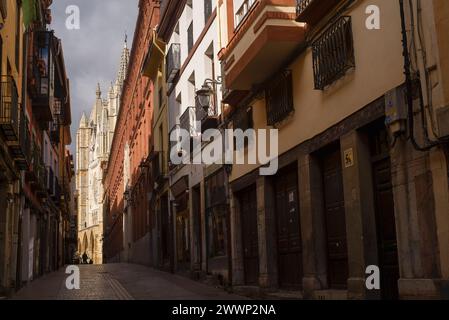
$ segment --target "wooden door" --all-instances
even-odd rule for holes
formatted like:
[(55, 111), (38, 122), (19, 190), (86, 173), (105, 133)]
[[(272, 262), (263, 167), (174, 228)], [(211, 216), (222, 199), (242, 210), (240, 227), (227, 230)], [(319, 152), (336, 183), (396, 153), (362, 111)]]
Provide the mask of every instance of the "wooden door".
[(257, 285), (259, 278), (259, 257), (258, 234), (257, 211), (257, 201), (256, 188), (252, 186), (251, 188), (242, 192), (240, 196), (240, 210), (242, 230), (243, 255), (244, 265), (244, 276), (246, 285)]
[(161, 260), (161, 264), (165, 264), (169, 262), (170, 258), (170, 235), (169, 226), (170, 228), (169, 220), (168, 203), (168, 199), (166, 195), (163, 195), (160, 200), (160, 213), (159, 211), (160, 219), (160, 238)]
[(201, 198), (200, 187), (193, 188), (192, 201), (192, 205), (194, 220), (195, 246), (196, 256), (197, 257), (196, 262), (198, 265), (199, 269), (201, 269), (202, 259), (202, 227), (201, 204)]
[(399, 275), (398, 256), (394, 205), (392, 184), (391, 177), (391, 163), (389, 155), (389, 148), (388, 135), (384, 127), (370, 133), (371, 141), (372, 167), (374, 196), (376, 216), (376, 223), (378, 247), (379, 265), (381, 272), (381, 291), (383, 299), (398, 299), (398, 285)]
[(294, 289), (302, 288), (303, 269), (302, 258), (302, 245), (299, 212), (298, 190), (297, 183), (297, 164), (279, 173), (275, 180), (276, 207), (277, 227), (277, 241), (278, 263), (279, 284), (281, 288)]
[(329, 284), (329, 288), (338, 289), (347, 289), (348, 267), (348, 260), (346, 230), (346, 226), (342, 172), (341, 154), (339, 147), (334, 147), (324, 154), (322, 160), (323, 185), (324, 207), (324, 212), (326, 232), (327, 256), (327, 271)]

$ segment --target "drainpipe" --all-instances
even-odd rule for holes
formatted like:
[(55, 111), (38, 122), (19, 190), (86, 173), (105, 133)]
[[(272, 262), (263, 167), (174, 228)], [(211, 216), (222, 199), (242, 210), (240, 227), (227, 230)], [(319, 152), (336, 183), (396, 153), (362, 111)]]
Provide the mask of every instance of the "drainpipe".
[(404, 5), (404, 0), (399, 0), (400, 8), (401, 23), (402, 41), (403, 50), (404, 66), (404, 73), (406, 80), (406, 92), (408, 115), (408, 126), (410, 139), (414, 148), (419, 151), (428, 151), (442, 143), (438, 141), (431, 141), (428, 136), (428, 132), (425, 124), (426, 120), (424, 111), (422, 94), (420, 100), (420, 104), (423, 120), (423, 127), (425, 131), (425, 139), (428, 145), (422, 146), (416, 141), (414, 130), (413, 99), (413, 92), (412, 79), (410, 69), (411, 63), (410, 59), (410, 55), (408, 47), (408, 42), (406, 24)]

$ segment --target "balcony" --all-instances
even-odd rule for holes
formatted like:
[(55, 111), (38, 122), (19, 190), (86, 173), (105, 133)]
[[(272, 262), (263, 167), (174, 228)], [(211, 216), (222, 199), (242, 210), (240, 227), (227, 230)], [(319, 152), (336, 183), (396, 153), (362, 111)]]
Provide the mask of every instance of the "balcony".
[(313, 56), (313, 66), (315, 86), (315, 90), (323, 90), (337, 80), (345, 75), (347, 71), (355, 66), (355, 61), (351, 17), (344, 16), (324, 31), (320, 38), (315, 41), (312, 46)]
[(27, 170), (31, 162), (31, 150), (30, 146), (31, 142), (31, 135), (28, 126), (28, 121), (25, 115), (25, 113), (21, 106), (19, 106), (19, 134), (18, 141), (8, 143), (9, 149), (14, 159), (17, 166), (20, 170)]
[(225, 89), (224, 102), (233, 105), (238, 103), (253, 87), (264, 83), (275, 74), (300, 46), (305, 44), (305, 24), (296, 21), (296, 0), (257, 0), (255, 1), (245, 1), (246, 10), (237, 10), (241, 17), (237, 20), (238, 24), (233, 35), (226, 48), (218, 54), (222, 63)]
[(188, 107), (180, 117), (179, 122), (180, 120), (180, 129), (182, 129), (188, 132), (189, 132), (191, 137), (196, 136), (196, 119), (196, 114), (195, 107)]
[(211, 99), (211, 101), (210, 105), (206, 106), (202, 106), (199, 102), (197, 97), (196, 102), (195, 113), (196, 121), (200, 121), (201, 123), (201, 133), (204, 133), (206, 130), (211, 129), (215, 129), (218, 127), (220, 118), (219, 117), (217, 108)]
[(48, 176), (47, 169), (44, 165), (40, 164), (41, 165), (36, 166), (36, 175), (37, 179), (35, 185), (35, 187), (36, 195), (41, 198), (45, 198), (47, 194), (47, 182)]
[(328, 12), (338, 4), (342, 0), (297, 0), (296, 12), (297, 16), (296, 20), (299, 22), (303, 22), (311, 25), (315, 25), (318, 22), (324, 17), (325, 17)]
[(0, 128), (6, 141), (17, 141), (19, 134), (19, 107), (18, 94), (16, 86), (13, 78), (9, 76), (1, 76), (0, 93)]
[(173, 82), (178, 75), (181, 67), (180, 62), (180, 44), (178, 43), (173, 43), (170, 47), (167, 54), (166, 61), (166, 79), (167, 83), (173, 83)]
[(45, 197), (47, 189), (48, 180), (48, 176), (47, 169), (44, 164), (42, 158), (42, 154), (40, 149), (34, 142), (32, 148), (30, 165), (29, 170), (25, 175), (26, 181), (30, 184), (32, 188), (36, 193), (37, 196), (41, 197)]
[(54, 76), (54, 63), (53, 48), (54, 36), (52, 31), (39, 31), (33, 33), (34, 40), (33, 43), (34, 49), (30, 58), (30, 74), (28, 84), (29, 91), (33, 101), (33, 113), (37, 120), (43, 124), (52, 121), (52, 106), (54, 94), (55, 81)]

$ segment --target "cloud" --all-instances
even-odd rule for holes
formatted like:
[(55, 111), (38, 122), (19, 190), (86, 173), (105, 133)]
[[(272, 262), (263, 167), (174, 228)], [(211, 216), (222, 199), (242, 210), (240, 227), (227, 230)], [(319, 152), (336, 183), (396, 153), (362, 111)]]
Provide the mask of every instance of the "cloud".
[[(125, 33), (128, 33), (128, 46), (131, 47), (138, 10), (138, 0), (57, 0), (51, 5), (53, 19), (51, 28), (55, 30), (55, 35), (62, 40), (66, 66), (71, 86), (72, 128), (72, 141), (71, 152), (75, 153), (76, 133), (83, 110), (88, 115), (95, 101), (96, 84), (100, 83), (104, 97), (107, 92), (111, 82), (115, 80), (118, 69)], [(68, 30), (65, 26), (67, 17), (66, 8), (71, 5), (77, 5), (80, 10), (80, 30)]]

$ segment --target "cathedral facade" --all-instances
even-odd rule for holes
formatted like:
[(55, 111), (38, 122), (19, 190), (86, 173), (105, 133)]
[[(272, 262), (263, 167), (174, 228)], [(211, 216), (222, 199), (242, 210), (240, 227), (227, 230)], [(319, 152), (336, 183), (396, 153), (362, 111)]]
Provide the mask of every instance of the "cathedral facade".
[(103, 98), (99, 83), (96, 92), (96, 100), (89, 117), (83, 113), (77, 134), (76, 149), (77, 158), (76, 165), (76, 185), (78, 201), (77, 207), (78, 215), (78, 252), (81, 257), (86, 253), (88, 257), (95, 264), (103, 264), (103, 217), (104, 197), (103, 178), (107, 165), (120, 105), (121, 92), (126, 75), (129, 56), (129, 51), (126, 41), (122, 53), (119, 70), (115, 83), (111, 83), (108, 93), (107, 98)]

